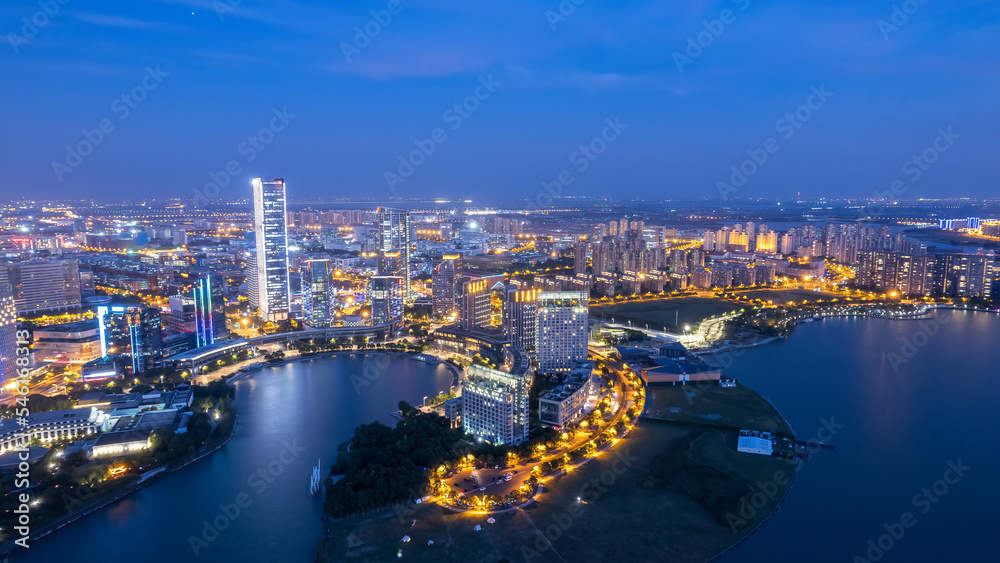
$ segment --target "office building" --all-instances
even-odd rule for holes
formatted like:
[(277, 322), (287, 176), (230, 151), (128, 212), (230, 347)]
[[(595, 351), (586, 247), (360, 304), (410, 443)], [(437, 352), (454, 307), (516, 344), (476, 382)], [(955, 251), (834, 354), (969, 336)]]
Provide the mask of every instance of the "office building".
[(495, 445), (515, 445), (528, 440), (528, 391), (529, 385), (526, 374), (506, 372), (474, 364), (467, 368), (462, 390), (462, 404), (461, 415), (464, 432)]
[(587, 360), (588, 312), (589, 303), (587, 292), (542, 292), (538, 295), (537, 304), (536, 339), (535, 350), (538, 360), (540, 374), (567, 373)]
[(377, 207), (377, 250), (380, 255), (390, 253), (398, 253), (396, 260), (392, 262), (385, 262), (386, 268), (380, 267), (383, 263), (381, 260), (378, 274), (382, 276), (397, 276), (403, 278), (404, 282), (405, 299), (409, 301), (411, 289), (410, 260), (410, 216), (408, 211), (394, 208)]
[(156, 366), (162, 358), (162, 336), (160, 315), (157, 309), (141, 305), (125, 305), (97, 306), (98, 327), (100, 332), (101, 350), (102, 358), (112, 359), (122, 366), (124, 373), (138, 373)]
[(81, 302), (79, 267), (77, 260), (33, 260), (24, 262), (0, 263), (0, 285), (10, 285), (18, 315), (58, 312), (78, 308)]
[(263, 318), (267, 320), (281, 320), (288, 317), (290, 306), (286, 216), (286, 192), (283, 178), (253, 178), (254, 214), (254, 229), (256, 241), (256, 252), (254, 261), (256, 294), (251, 297), (251, 303), (259, 309)]
[(401, 322), (403, 317), (404, 295), (404, 281), (402, 277), (396, 276), (375, 276), (369, 279), (369, 294), (372, 325), (385, 324), (391, 324), (398, 326)]
[(197, 279), (193, 290), (194, 314), (196, 341), (196, 347), (200, 348), (212, 345), (229, 337), (229, 331), (226, 324), (225, 307), (223, 292), (222, 281), (216, 276), (206, 274)]
[(301, 268), (302, 306), (304, 322), (313, 328), (325, 328), (333, 325), (333, 311), (331, 305), (331, 268), (329, 260), (309, 260), (304, 262)]
[(457, 299), (459, 294), (462, 274), (462, 256), (458, 254), (443, 255), (440, 260), (434, 261), (432, 268), (432, 311), (434, 317), (442, 319), (452, 319), (457, 318)]
[(535, 350), (537, 313), (537, 303), (538, 295), (542, 292), (538, 289), (521, 289), (515, 284), (507, 284), (505, 291), (503, 325), (504, 334), (513, 346), (521, 347), (526, 350)]

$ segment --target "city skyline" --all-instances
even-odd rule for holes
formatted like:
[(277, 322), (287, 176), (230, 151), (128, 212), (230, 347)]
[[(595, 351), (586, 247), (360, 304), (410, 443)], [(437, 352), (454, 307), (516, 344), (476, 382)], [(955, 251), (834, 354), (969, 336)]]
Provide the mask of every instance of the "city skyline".
[[(9, 0), (0, 7), (4, 175), (0, 176), (0, 562), (98, 560), (104, 563), (215, 561), (751, 562), (807, 559), (819, 562), (985, 561), (997, 550), (975, 522), (989, 521), (1000, 460), (991, 450), (1000, 383), (993, 365), (1000, 324), (1000, 193), (994, 173), (1000, 114), (1000, 3), (986, 0), (847, 2), (724, 0), (606, 2), (533, 0), (527, 2), (251, 0)], [(142, 538), (120, 549), (89, 547), (104, 539)]]

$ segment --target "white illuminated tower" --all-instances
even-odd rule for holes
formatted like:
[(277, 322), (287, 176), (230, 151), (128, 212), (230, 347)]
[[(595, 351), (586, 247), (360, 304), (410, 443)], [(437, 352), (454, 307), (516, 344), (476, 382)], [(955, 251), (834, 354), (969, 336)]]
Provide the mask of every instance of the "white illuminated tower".
[[(404, 279), (404, 294), (406, 301), (410, 299), (411, 284), (410, 265), (410, 217), (408, 211), (394, 208), (378, 207), (378, 249), (380, 256), (400, 254), (397, 260), (379, 260), (379, 268), (378, 275), (383, 276), (398, 276)], [(386, 265), (393, 264), (391, 268)]]
[(548, 374), (567, 373), (587, 360), (588, 310), (589, 303), (587, 292), (540, 292), (537, 299), (536, 344), (536, 352), (539, 364), (538, 372)]
[(256, 301), (265, 320), (279, 320), (287, 318), (289, 313), (289, 279), (287, 250), (286, 203), (285, 183), (283, 178), (256, 178), (252, 180), (254, 197), (254, 227), (256, 242), (255, 266), (257, 294)]
[(0, 284), (0, 385), (5, 385), (11, 380), (16, 379), (16, 366), (15, 362), (17, 349), (16, 334), (16, 318), (14, 294), (11, 286), (7, 284)]

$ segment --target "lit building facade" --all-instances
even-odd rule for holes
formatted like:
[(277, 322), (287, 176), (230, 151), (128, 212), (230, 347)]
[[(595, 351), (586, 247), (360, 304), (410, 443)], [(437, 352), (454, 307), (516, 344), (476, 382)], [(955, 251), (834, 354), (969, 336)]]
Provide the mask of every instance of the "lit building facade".
[(228, 338), (229, 332), (226, 324), (225, 305), (222, 288), (222, 283), (218, 276), (205, 275), (197, 279), (193, 292), (196, 345), (199, 348), (212, 345)]
[(478, 365), (472, 365), (467, 368), (462, 390), (462, 421), (463, 429), (466, 433), (495, 445), (512, 445), (522, 443), (528, 439), (528, 383), (526, 374), (514, 374)]
[(457, 317), (457, 299), (461, 281), (462, 271), (462, 256), (458, 254), (444, 255), (441, 259), (434, 262), (432, 269), (432, 293), (433, 315), (438, 318), (448, 318)]
[(397, 326), (401, 323), (403, 315), (404, 293), (404, 281), (402, 277), (396, 276), (373, 276), (369, 281), (369, 296), (371, 308), (371, 319), (373, 325), (384, 324), (390, 324)]
[[(378, 251), (380, 255), (387, 253), (398, 253), (398, 257), (393, 268), (382, 268), (383, 261), (379, 261), (379, 269), (378, 274), (384, 276), (397, 276), (403, 278), (404, 282), (405, 299), (409, 299), (411, 288), (410, 261), (410, 216), (408, 211), (394, 208), (377, 207), (377, 217)], [(391, 262), (385, 262), (388, 266)]]
[(33, 260), (24, 262), (0, 263), (0, 285), (10, 285), (17, 313), (21, 315), (64, 311), (80, 307), (81, 299), (79, 268), (77, 260)]
[(503, 328), (505, 337), (510, 341), (513, 346), (518, 346), (526, 350), (535, 350), (537, 312), (537, 300), (541, 290), (535, 289), (519, 289), (515, 284), (509, 284), (507, 288), (504, 303)]
[(536, 339), (535, 350), (539, 365), (538, 373), (568, 373), (575, 367), (587, 360), (588, 317), (589, 300), (587, 292), (542, 292), (538, 295), (537, 304)]
[(6, 385), (8, 381), (16, 379), (16, 357), (17, 349), (16, 326), (16, 311), (13, 293), (11, 286), (7, 284), (0, 284), (0, 386)]
[(254, 261), (256, 293), (251, 296), (251, 303), (260, 309), (262, 317), (267, 320), (281, 320), (287, 318), (290, 306), (288, 260), (287, 250), (286, 201), (285, 183), (283, 178), (256, 178), (252, 180), (254, 199), (254, 229), (256, 241), (256, 252)]
[(309, 260), (303, 263), (301, 270), (302, 304), (303, 315), (305, 323), (312, 327), (321, 328), (333, 326), (333, 312), (331, 306), (331, 271), (330, 260)]
[(98, 329), (100, 333), (101, 349), (101, 357), (120, 360), (127, 372), (136, 373), (152, 368), (162, 359), (162, 336), (160, 315), (157, 309), (141, 305), (128, 305), (97, 306)]

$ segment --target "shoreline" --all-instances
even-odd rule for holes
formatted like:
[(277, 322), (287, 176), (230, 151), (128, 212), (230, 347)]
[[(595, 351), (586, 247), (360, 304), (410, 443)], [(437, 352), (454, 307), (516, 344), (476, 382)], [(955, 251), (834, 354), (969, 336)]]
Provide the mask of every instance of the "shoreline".
[[(234, 414), (233, 427), (227, 438), (210, 449), (197, 454), (192, 458), (171, 469), (166, 466), (150, 470), (148, 477), (143, 479), (141, 474), (139, 480), (111, 497), (99, 501), (48, 525), (28, 543), (28, 549), (32, 544), (53, 533), (101, 510), (108, 507), (149, 486), (163, 477), (174, 473), (216, 452), (229, 443), (235, 435), (239, 417), (238, 408)], [(0, 556), (5, 556), (15, 552), (20, 547), (11, 542), (0, 547)]]

